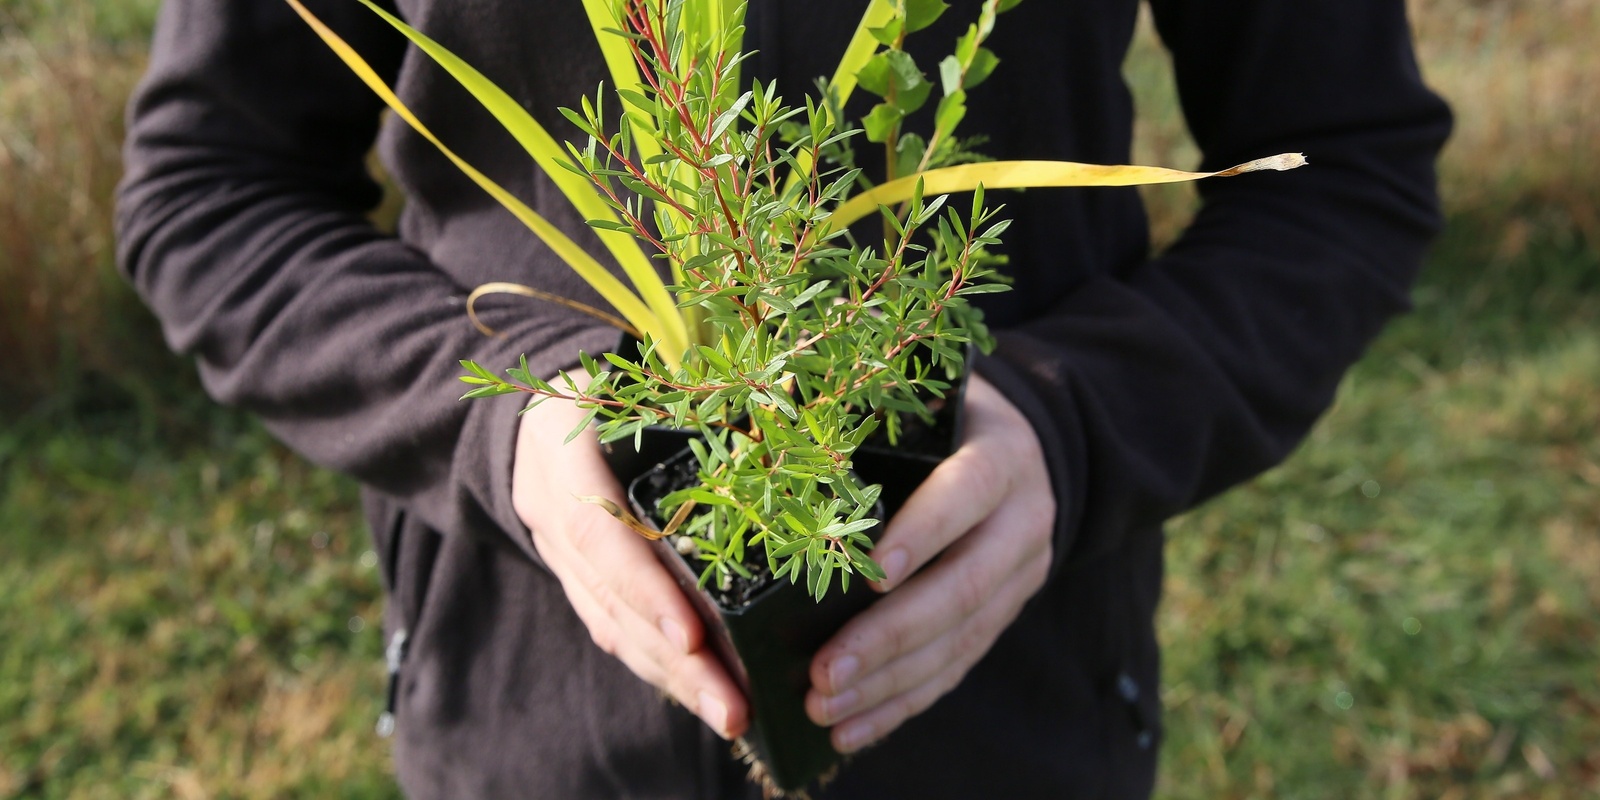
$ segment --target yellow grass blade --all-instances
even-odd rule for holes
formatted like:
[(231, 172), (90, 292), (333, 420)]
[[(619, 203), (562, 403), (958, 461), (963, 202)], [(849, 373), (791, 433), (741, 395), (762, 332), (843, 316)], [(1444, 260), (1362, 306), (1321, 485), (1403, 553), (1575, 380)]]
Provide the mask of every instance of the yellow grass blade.
[[(828, 85), (828, 90), (840, 108), (844, 107), (858, 83), (857, 73), (871, 58), (880, 45), (868, 30), (886, 25), (894, 17), (894, 4), (889, 0), (871, 0), (858, 25)], [(791, 174), (785, 189), (791, 188), (799, 181), (808, 178), (814, 165), (809, 152), (803, 152), (796, 155), (800, 168)], [(825, 103), (823, 110), (831, 115), (829, 108)]]
[[(359, 0), (403, 34), (462, 84), (518, 141), (585, 219), (618, 222), (617, 217), (588, 180), (564, 167), (569, 162), (563, 148), (523, 106), (467, 63), (436, 42), (369, 0)], [(631, 234), (620, 230), (596, 229), (600, 239), (623, 269), (662, 325), (655, 332), (674, 356), (688, 349), (687, 330), (674, 300), (648, 257)]]
[(623, 284), (558, 229), (514, 196), (478, 171), (448, 148), (405, 106), (384, 81), (358, 53), (296, 0), (285, 0), (358, 77), (372, 89), (396, 114), (436, 147), (465, 174), (510, 211), (620, 312), (636, 329), (654, 332), (661, 329), (660, 322), (645, 304)]
[(931, 196), (971, 191), (981, 184), (987, 189), (1109, 186), (1129, 186), (1185, 182), (1214, 177), (1224, 177), (1264, 170), (1285, 171), (1307, 164), (1303, 154), (1282, 154), (1253, 161), (1217, 172), (1200, 173), (1145, 166), (1114, 166), (1055, 161), (1013, 161), (966, 164), (923, 172), (883, 184), (850, 199), (835, 210), (828, 221), (835, 229), (845, 227), (873, 213), (881, 206), (892, 206), (911, 198), (919, 180), (923, 183), (924, 196)]
[[(616, 13), (616, 0), (583, 0), (585, 10), (615, 87), (633, 90), (648, 98), (649, 91), (638, 70), (638, 66), (626, 38), (607, 29), (623, 30), (626, 26)], [(632, 143), (640, 165), (664, 152), (655, 137), (654, 121), (641, 110), (629, 108), (630, 104), (618, 97), (624, 116), (633, 131)], [(677, 309), (687, 329), (698, 328), (698, 309)], [(664, 188), (668, 195), (686, 206), (691, 204), (692, 198), (669, 185)], [(697, 173), (686, 176), (670, 175), (689, 185), (696, 185)], [(674, 282), (683, 283), (686, 277), (678, 272), (674, 263)]]
[[(623, 23), (616, 17), (613, 0), (582, 0), (593, 33), (609, 70), (613, 86), (638, 92), (648, 97), (647, 88), (638, 71), (638, 67), (626, 39), (615, 33), (608, 32), (608, 28), (623, 29)], [(641, 112), (629, 112), (624, 102), (624, 116), (633, 127), (633, 145), (641, 162), (660, 154), (662, 150), (653, 136), (654, 127), (651, 121), (642, 117)]]
[(830, 93), (834, 96), (839, 107), (845, 106), (858, 82), (857, 74), (871, 58), (879, 47), (879, 43), (868, 30), (881, 27), (892, 19), (894, 14), (893, 3), (888, 0), (871, 0), (850, 41), (828, 85)]

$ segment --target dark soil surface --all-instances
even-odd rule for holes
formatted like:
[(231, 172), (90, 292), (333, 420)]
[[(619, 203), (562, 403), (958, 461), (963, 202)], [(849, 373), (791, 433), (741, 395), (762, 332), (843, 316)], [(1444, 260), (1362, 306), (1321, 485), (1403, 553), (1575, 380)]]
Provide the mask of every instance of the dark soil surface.
[[(659, 530), (666, 526), (671, 517), (657, 509), (658, 501), (671, 493), (697, 484), (697, 463), (690, 453), (685, 454), (663, 464), (664, 468), (646, 473), (635, 488), (635, 497)], [(746, 605), (773, 583), (774, 579), (765, 556), (765, 546), (746, 547), (742, 563), (752, 576), (748, 579), (734, 574), (729, 582), (719, 585), (714, 577), (705, 587), (705, 591), (724, 609), (736, 609)], [(706, 567), (704, 562), (690, 554), (683, 556), (683, 561), (696, 576)]]

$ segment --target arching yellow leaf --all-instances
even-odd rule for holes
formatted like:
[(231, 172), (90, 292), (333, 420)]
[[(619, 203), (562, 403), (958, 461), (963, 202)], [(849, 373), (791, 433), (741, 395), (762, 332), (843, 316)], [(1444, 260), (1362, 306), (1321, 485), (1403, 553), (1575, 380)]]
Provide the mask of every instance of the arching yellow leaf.
[(374, 69), (347, 43), (317, 18), (297, 0), (286, 0), (338, 57), (402, 119), (436, 147), (459, 169), (509, 211), (621, 313), (636, 329), (656, 333), (662, 329), (661, 323), (646, 305), (611, 273), (605, 269), (567, 236), (520, 200), (477, 170), (447, 147), (406, 107)]
[(923, 194), (928, 197), (971, 191), (982, 185), (987, 189), (1111, 186), (1130, 186), (1184, 182), (1213, 177), (1224, 177), (1264, 170), (1284, 171), (1306, 165), (1303, 154), (1282, 154), (1211, 173), (1189, 172), (1159, 167), (1098, 165), (1063, 161), (1008, 161), (965, 164), (923, 172), (883, 184), (850, 199), (835, 210), (828, 221), (836, 229), (845, 227), (873, 213), (881, 206), (892, 206), (911, 198), (919, 181), (923, 182)]
[[(450, 74), (481, 103), (524, 148), (584, 219), (617, 222), (617, 217), (588, 180), (564, 167), (569, 161), (563, 148), (521, 104), (456, 55), (379, 6), (371, 0), (359, 0), (403, 34)], [(670, 293), (636, 238), (625, 231), (596, 228), (598, 236), (617, 261), (660, 322), (659, 334), (667, 351), (676, 356), (688, 348), (687, 329)]]
[[(841, 108), (846, 104), (858, 83), (857, 74), (876, 52), (879, 43), (869, 31), (886, 25), (894, 17), (894, 4), (889, 0), (871, 0), (858, 25), (828, 85), (828, 90)], [(791, 188), (799, 181), (808, 178), (814, 165), (809, 152), (802, 152), (796, 155), (800, 168), (790, 175), (786, 188)], [(823, 112), (831, 114), (825, 104)]]

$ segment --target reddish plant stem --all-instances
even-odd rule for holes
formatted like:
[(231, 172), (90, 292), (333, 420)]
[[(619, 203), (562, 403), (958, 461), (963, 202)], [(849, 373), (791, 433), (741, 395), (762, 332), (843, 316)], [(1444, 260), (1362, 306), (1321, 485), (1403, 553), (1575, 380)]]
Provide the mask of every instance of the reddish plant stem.
[[(565, 400), (572, 402), (612, 408), (628, 408), (628, 403), (589, 395), (581, 392), (571, 395), (560, 392), (543, 390), (533, 387), (508, 382), (504, 384), (521, 393), (543, 398)], [(706, 423), (695, 414), (691, 413), (684, 418), (690, 421), (736, 432), (748, 438), (752, 437), (752, 431), (724, 421)], [(633, 405), (634, 409), (655, 414), (658, 420), (670, 418), (674, 415), (664, 410), (647, 406)]]

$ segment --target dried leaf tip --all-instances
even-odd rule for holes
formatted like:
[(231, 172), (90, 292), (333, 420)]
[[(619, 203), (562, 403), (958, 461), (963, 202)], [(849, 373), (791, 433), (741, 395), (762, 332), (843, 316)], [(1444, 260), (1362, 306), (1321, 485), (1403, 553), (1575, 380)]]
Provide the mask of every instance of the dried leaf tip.
[(609, 499), (601, 496), (585, 495), (574, 495), (574, 498), (584, 503), (598, 506), (617, 520), (645, 538), (653, 541), (667, 536), (670, 532), (664, 533), (657, 530), (641, 521), (630, 512)]
[(1215, 173), (1215, 177), (1225, 177), (1259, 171), (1287, 171), (1307, 165), (1309, 162), (1303, 153), (1286, 153), (1255, 160)]

